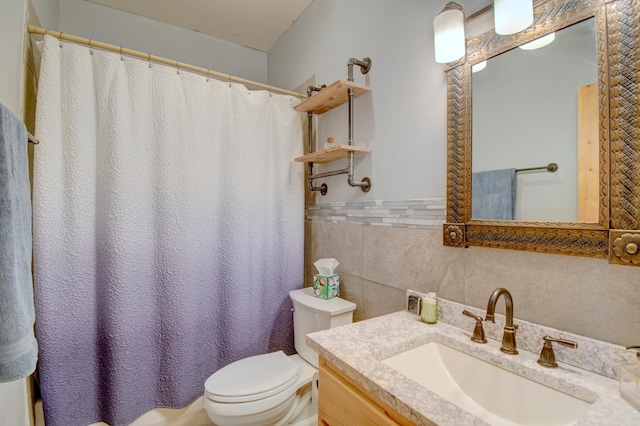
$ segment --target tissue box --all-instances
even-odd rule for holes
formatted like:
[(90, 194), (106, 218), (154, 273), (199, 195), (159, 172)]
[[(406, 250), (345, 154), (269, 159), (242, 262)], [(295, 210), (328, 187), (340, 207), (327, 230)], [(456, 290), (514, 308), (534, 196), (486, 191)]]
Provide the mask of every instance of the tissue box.
[(340, 290), (340, 281), (339, 274), (336, 274), (328, 276), (316, 274), (314, 275), (313, 290), (313, 295), (317, 297), (325, 299), (330, 299), (339, 296)]

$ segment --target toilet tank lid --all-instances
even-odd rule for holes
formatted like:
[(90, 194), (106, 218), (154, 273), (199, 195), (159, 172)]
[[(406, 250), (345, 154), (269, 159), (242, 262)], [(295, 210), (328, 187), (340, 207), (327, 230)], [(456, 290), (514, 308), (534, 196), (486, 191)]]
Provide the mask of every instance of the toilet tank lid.
[(295, 305), (296, 303), (304, 306), (310, 310), (317, 313), (330, 316), (333, 316), (348, 312), (355, 310), (356, 306), (354, 303), (337, 297), (329, 299), (324, 299), (313, 296), (313, 287), (308, 287), (306, 288), (290, 291), (290, 296)]

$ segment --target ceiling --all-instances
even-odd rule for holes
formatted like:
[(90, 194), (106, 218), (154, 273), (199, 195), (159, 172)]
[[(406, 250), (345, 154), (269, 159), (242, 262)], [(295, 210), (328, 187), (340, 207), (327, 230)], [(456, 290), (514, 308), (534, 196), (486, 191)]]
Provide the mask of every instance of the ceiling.
[(87, 0), (89, 1), (139, 15), (187, 29), (194, 30), (212, 37), (266, 52), (272, 47), (281, 36), (310, 4), (312, 0), (122, 0)]

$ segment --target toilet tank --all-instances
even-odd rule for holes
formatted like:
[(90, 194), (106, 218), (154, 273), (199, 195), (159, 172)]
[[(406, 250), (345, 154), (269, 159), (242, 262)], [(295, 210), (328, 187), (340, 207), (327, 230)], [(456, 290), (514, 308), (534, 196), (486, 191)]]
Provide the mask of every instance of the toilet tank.
[(353, 303), (337, 297), (330, 299), (323, 299), (313, 296), (313, 287), (303, 288), (289, 292), (293, 305), (294, 337), (295, 349), (305, 360), (317, 368), (318, 366), (318, 354), (306, 345), (305, 340), (306, 335), (310, 333), (352, 323), (353, 319), (353, 312), (357, 306)]

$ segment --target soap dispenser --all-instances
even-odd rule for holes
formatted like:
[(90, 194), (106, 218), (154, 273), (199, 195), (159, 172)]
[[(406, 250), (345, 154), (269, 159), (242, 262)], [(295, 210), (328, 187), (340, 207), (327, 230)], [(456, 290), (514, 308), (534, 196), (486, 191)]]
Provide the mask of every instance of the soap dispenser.
[(422, 297), (421, 306), (421, 318), (422, 322), (429, 324), (433, 324), (437, 323), (438, 317), (438, 305), (436, 296), (436, 292), (430, 292)]
[(640, 346), (631, 346), (626, 349), (633, 349), (637, 351), (638, 362), (630, 364), (626, 364), (621, 367), (621, 372), (620, 393), (621, 397), (627, 401), (638, 410), (640, 410)]

